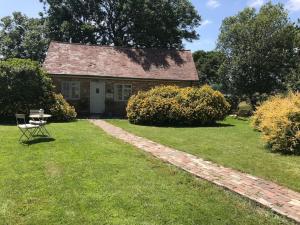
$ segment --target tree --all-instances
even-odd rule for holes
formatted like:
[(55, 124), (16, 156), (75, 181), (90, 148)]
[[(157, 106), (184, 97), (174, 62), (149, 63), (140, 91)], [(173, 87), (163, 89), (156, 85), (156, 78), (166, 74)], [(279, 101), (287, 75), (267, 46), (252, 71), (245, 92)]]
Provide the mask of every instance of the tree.
[[(286, 86), (287, 86), (289, 90), (296, 91), (300, 91), (300, 26), (297, 26), (296, 28), (298, 32), (297, 31), (296, 46), (297, 56), (296, 68), (293, 69), (286, 80)], [(300, 23), (300, 18), (298, 21), (299, 25)]]
[(46, 36), (46, 27), (43, 19), (29, 18), (19, 12), (13, 12), (12, 16), (2, 17), (0, 24), (0, 56), (4, 57), (4, 59), (11, 58), (19, 58), (30, 59), (40, 61), (44, 59), (47, 48), (49, 42)]
[(200, 25), (201, 18), (189, 0), (159, 0), (155, 1), (151, 0), (88, 0), (84, 1), (80, 0), (41, 0), (46, 6), (50, 32), (50, 38), (57, 41), (94, 44), (100, 44), (120, 46), (176, 48), (182, 48), (182, 39), (190, 41), (198, 38), (195, 28)]
[(288, 76), (288, 78), (286, 84), (287, 88), (292, 91), (296, 92), (297, 90), (299, 93), (300, 89), (300, 60), (298, 63), (297, 69), (296, 67), (293, 71), (292, 69), (291, 73)]
[(221, 76), (224, 78), (224, 85), (231, 93), (240, 94), (244, 94), (249, 96), (255, 93), (269, 93), (275, 90), (279, 90), (283, 89), (287, 76), (296, 65), (298, 55), (296, 43), (297, 30), (294, 24), (290, 20), (282, 4), (277, 4), (267, 3), (257, 12), (252, 8), (247, 8), (239, 13), (235, 16), (229, 17), (224, 20), (221, 27), (221, 32), (218, 39), (218, 49), (225, 54), (225, 60), (220, 69)]
[(201, 50), (193, 53), (193, 56), (199, 76), (200, 82), (204, 84), (207, 84), (215, 86), (220, 86), (221, 82), (221, 79), (218, 71), (220, 67), (224, 60), (224, 56), (221, 52), (217, 51), (210, 51), (206, 52)]
[(67, 121), (74, 120), (76, 117), (75, 109), (66, 102), (61, 95), (54, 94), (54, 87), (51, 78), (43, 71), (38, 63), (29, 59), (13, 59), (1, 60), (0, 63), (0, 121), (13, 118), (15, 113), (28, 113), (30, 109), (38, 109), (42, 108), (53, 115), (52, 119), (59, 121)]
[(0, 61), (0, 116), (10, 116), (18, 112), (28, 112), (29, 109), (43, 108), (47, 108), (47, 103), (51, 97), (53, 91), (53, 87), (51, 79), (47, 75), (40, 67), (38, 63), (29, 59), (9, 59)]

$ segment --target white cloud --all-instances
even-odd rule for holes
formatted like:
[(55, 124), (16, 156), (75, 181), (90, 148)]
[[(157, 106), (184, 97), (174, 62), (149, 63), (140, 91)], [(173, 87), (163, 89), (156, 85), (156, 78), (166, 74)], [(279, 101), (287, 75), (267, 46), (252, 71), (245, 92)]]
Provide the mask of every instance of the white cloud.
[(251, 7), (256, 7), (254, 8), (259, 7), (260, 7), (264, 4), (264, 0), (252, 0), (248, 2), (248, 5)]
[(204, 26), (208, 25), (212, 23), (212, 21), (208, 20), (204, 20), (201, 25)]
[(212, 8), (216, 8), (220, 6), (221, 5), (219, 1), (217, 0), (208, 0), (206, 4), (208, 8), (209, 7)]
[(300, 11), (300, 0), (288, 0), (286, 6), (287, 9), (291, 11)]

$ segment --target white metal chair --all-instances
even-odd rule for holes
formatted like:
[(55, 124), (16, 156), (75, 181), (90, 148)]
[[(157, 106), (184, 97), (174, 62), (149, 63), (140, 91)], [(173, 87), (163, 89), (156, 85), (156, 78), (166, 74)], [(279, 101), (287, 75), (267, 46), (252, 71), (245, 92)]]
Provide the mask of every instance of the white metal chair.
[[(39, 126), (37, 134), (38, 134), (41, 133), (39, 134), (46, 136), (47, 134), (50, 138), (50, 133), (48, 131), (45, 127), (45, 126), (47, 123), (47, 122), (45, 119), (44, 121), (42, 117), (37, 119), (32, 118), (29, 122), (30, 124), (37, 125)], [(30, 115), (38, 115), (40, 114), (40, 110), (30, 110)]]
[(26, 118), (25, 114), (16, 114), (16, 118), (17, 126), (21, 132), (21, 135), (19, 139), (19, 142), (22, 142), (23, 137), (26, 138), (26, 141), (29, 141), (33, 139), (33, 137), (38, 129), (39, 129), (39, 125), (29, 124), (26, 123)]

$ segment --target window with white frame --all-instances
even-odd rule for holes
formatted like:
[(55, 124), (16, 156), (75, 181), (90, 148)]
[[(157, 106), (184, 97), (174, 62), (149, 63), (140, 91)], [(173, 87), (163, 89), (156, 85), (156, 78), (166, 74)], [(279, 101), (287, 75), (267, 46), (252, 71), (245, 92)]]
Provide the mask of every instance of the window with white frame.
[(63, 81), (62, 84), (61, 91), (63, 96), (67, 99), (72, 100), (76, 100), (80, 99), (80, 82), (78, 81)]
[(117, 101), (127, 101), (130, 97), (132, 93), (132, 85), (130, 84), (116, 84), (115, 87), (115, 94), (114, 94), (116, 102)]

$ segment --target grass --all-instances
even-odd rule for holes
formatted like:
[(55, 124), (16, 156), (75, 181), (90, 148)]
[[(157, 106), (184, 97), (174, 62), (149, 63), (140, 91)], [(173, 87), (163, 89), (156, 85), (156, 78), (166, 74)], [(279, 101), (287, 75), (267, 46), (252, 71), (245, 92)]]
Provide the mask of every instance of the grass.
[(286, 155), (271, 152), (266, 148), (261, 140), (261, 134), (253, 130), (249, 125), (249, 121), (243, 121), (232, 118), (228, 118), (223, 122), (221, 122), (219, 127), (190, 127), (184, 128), (164, 127), (142, 126), (132, 125), (126, 120), (109, 120), (107, 121), (135, 134), (145, 137), (163, 144), (198, 156), (225, 166), (230, 167), (248, 173), (270, 180), (300, 192), (300, 156)]
[(19, 132), (15, 126), (0, 126), (0, 224), (28, 224), (33, 225), (48, 224), (106, 224), (139, 225), (182, 224), (186, 225), (217, 224), (289, 224), (292, 223), (262, 208), (247, 200), (204, 181), (198, 179), (172, 166), (163, 163), (149, 155), (138, 150), (133, 147), (106, 135), (99, 129), (86, 121), (73, 122), (75, 123), (57, 124), (50, 124), (49, 129), (56, 139), (48, 142), (37, 142), (29, 146), (19, 145), (18, 140)]

